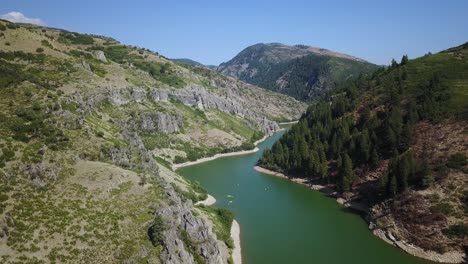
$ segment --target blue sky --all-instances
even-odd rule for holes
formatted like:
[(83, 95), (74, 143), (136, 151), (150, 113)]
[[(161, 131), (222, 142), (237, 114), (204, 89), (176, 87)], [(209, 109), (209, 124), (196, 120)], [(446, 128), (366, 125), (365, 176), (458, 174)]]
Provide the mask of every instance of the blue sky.
[(125, 43), (152, 49), (168, 57), (186, 57), (208, 64), (218, 64), (230, 59), (247, 46), (261, 42), (279, 42), (287, 44), (302, 44), (330, 49), (356, 56), (378, 64), (388, 64), (393, 57), (398, 59), (404, 54), (408, 54), (410, 58), (421, 56), (429, 51), (436, 52), (468, 41), (468, 0), (425, 1), (415, 0), (399, 1), (360, 0), (350, 1), (307, 1), (295, 0), (269, 1), (239, 0), (233, 1), (211, 0), (192, 0), (188, 1), (169, 0), (125, 1), (121, 0), (107, 1), (94, 0), (70, 1), (1, 0), (0, 13), (20, 12), (27, 18), (39, 19), (48, 26), (62, 28), (73, 31), (106, 35), (117, 39)]

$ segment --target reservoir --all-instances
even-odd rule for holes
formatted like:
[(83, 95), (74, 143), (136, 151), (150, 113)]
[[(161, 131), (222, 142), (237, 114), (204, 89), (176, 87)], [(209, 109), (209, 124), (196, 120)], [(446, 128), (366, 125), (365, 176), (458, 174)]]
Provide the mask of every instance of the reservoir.
[(433, 263), (409, 255), (403, 251), (392, 246), (374, 236), (369, 230), (365, 221), (358, 215), (353, 213), (322, 193), (285, 179), (256, 172), (254, 166), (265, 149), (270, 148), (273, 144), (285, 131), (280, 131), (257, 146), (261, 151), (248, 155), (226, 157), (211, 161), (179, 169), (178, 173), (192, 181), (198, 181), (213, 196), (217, 199), (215, 207), (227, 208), (232, 211), (241, 228), (241, 242), (243, 263), (252, 264), (275, 263), (282, 264), (286, 263), (349, 264), (425, 264)]

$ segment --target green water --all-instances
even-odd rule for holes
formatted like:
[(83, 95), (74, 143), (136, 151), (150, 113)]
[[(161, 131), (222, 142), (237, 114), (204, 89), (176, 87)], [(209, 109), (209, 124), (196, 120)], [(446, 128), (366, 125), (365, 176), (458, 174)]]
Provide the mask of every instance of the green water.
[(383, 264), (428, 264), (429, 262), (413, 257), (373, 236), (368, 229), (365, 221), (359, 216), (349, 211), (321, 193), (282, 178), (266, 175), (256, 172), (253, 168), (265, 148), (269, 148), (284, 132), (280, 132), (259, 145), (260, 151), (250, 155), (227, 157), (204, 163), (180, 169), (179, 173), (188, 179), (199, 181), (217, 200), (216, 206), (230, 209), (234, 214), (241, 227), (241, 242), (243, 262), (248, 264), (267, 263), (303, 263), (332, 264), (336, 263)]

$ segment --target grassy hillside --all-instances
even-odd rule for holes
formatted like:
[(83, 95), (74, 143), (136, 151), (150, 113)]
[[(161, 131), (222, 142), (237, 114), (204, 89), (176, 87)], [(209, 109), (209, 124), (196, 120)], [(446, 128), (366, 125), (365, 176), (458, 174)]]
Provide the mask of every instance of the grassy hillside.
[[(269, 92), (207, 70), (182, 67), (147, 49), (124, 45), (111, 38), (70, 32), (36, 26), (0, 21), (0, 259), (2, 263), (69, 263), (164, 262), (169, 258), (197, 258), (209, 248), (215, 248), (220, 258), (227, 261), (230, 252), (220, 236), (218, 240), (205, 222), (200, 222), (199, 217), (208, 218), (204, 211), (193, 207), (189, 200), (196, 201), (206, 196), (200, 188), (195, 188), (170, 170), (171, 163), (191, 160), (221, 152), (251, 147), (254, 140), (277, 129), (273, 120), (289, 120), (298, 118), (304, 105), (290, 98)], [(176, 238), (181, 239), (183, 245), (172, 245)], [(191, 230), (186, 221), (199, 224)], [(205, 259), (218, 256), (214, 253)], [(203, 74), (196, 71), (208, 71)]]
[(170, 59), (171, 61), (179, 63), (187, 64), (195, 66), (204, 66), (203, 64), (193, 60), (185, 58), (174, 58)]
[(331, 96), (311, 106), (299, 122), (274, 145), (271, 151), (266, 151), (259, 162), (260, 166), (327, 185), (338, 190), (349, 203), (364, 203), (370, 208), (368, 218), (393, 238), (406, 241), (428, 250), (443, 253), (450, 251), (462, 252), (467, 236), (468, 181), (466, 175), (468, 150), (466, 145), (468, 98), (468, 45), (464, 45), (409, 61), (404, 57), (401, 63), (347, 83), (334, 91)]

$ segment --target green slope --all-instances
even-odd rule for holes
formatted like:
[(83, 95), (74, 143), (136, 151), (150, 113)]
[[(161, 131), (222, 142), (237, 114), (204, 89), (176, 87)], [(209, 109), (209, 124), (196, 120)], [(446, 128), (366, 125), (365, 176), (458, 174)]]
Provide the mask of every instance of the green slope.
[(218, 71), (255, 85), (292, 96), (299, 100), (308, 101), (315, 100), (331, 89), (351, 78), (355, 78), (361, 74), (372, 72), (377, 66), (362, 60), (343, 54), (323, 49), (313, 48), (301, 45), (293, 46), (288, 46), (276, 43), (269, 44), (258, 44), (248, 47), (237, 55), (231, 60), (218, 66)]
[(461, 244), (466, 235), (468, 181), (466, 175), (468, 150), (466, 144), (468, 97), (468, 44), (401, 63), (349, 82), (332, 92), (331, 96), (311, 106), (301, 120), (276, 143), (270, 151), (266, 151), (259, 162), (260, 166), (290, 175), (328, 184), (353, 201), (364, 203), (375, 210), (368, 217), (386, 231), (391, 233), (398, 239), (409, 241), (420, 247), (441, 253), (452, 250), (463, 252)]

